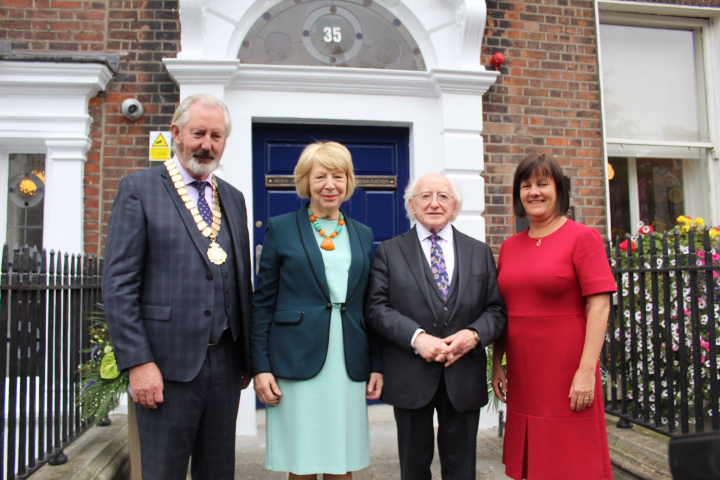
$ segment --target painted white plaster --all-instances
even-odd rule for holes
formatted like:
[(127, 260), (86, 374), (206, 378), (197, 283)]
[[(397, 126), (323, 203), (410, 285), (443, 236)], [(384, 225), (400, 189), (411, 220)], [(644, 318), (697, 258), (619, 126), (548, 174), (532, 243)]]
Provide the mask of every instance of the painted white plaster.
[[(482, 96), (495, 81), (499, 73), (485, 70), (480, 63), (480, 50), (486, 15), (485, 0), (435, 0), (427, 1), (375, 0), (396, 16), (413, 36), (421, 50), (428, 70), (423, 72), (372, 69), (240, 64), (236, 57), (241, 43), (256, 20), (281, 0), (180, 0), (181, 50), (176, 59), (164, 59), (167, 69), (179, 85), (182, 98), (201, 92), (212, 93), (226, 102), (232, 115), (233, 132), (227, 143), (220, 174), (246, 194), (251, 236), (254, 230), (252, 176), (252, 124), (259, 122), (404, 126), (410, 129), (410, 175), (414, 177), (433, 172), (442, 172), (456, 182), (466, 195), (463, 210), (455, 223), (460, 230), (479, 239), (485, 239), (483, 162), (482, 121)], [(254, 392), (250, 389), (243, 392), (237, 426), (238, 434), (252, 435), (256, 433)]]
[(0, 61), (0, 173), (1, 196), (0, 205), (0, 224), (0, 243), (4, 243), (7, 205), (7, 187), (8, 155), (15, 153), (37, 153), (46, 155), (46, 173), (43, 244), (48, 251), (52, 249), (73, 253), (83, 252), (83, 171), (85, 156), (91, 144), (89, 137), (90, 118), (88, 114), (88, 100), (105, 87), (112, 77), (112, 73), (106, 65), (87, 63), (65, 63)]

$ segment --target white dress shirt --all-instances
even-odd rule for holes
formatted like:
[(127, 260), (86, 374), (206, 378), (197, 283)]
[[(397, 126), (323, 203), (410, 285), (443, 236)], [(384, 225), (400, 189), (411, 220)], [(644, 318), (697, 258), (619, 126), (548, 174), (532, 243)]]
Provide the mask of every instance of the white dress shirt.
[[(453, 277), (455, 261), (454, 242), (454, 238), (452, 226), (449, 222), (444, 229), (437, 233), (438, 238), (437, 243), (442, 250), (448, 276), (448, 286), (450, 286)], [(431, 261), (431, 254), (432, 242), (430, 238), (433, 234), (424, 227), (420, 223), (416, 223), (416, 229), (422, 250), (429, 266), (432, 266)], [(411, 345), (414, 349), (414, 342), (417, 336), (425, 330), (419, 328), (415, 332), (411, 340)]]

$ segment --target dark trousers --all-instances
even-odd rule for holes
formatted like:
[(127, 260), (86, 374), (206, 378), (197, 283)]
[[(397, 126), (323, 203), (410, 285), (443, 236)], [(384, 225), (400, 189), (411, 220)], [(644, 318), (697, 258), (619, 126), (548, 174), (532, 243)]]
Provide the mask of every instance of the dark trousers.
[(480, 411), (458, 412), (452, 405), (448, 396), (443, 375), (439, 383), (438, 389), (430, 404), (418, 409), (406, 409), (395, 407), (394, 411), (397, 425), (400, 463), (402, 480), (431, 480), (431, 467), (434, 451), (434, 435), (433, 420), (434, 410), (437, 410), (439, 425), (437, 439), (443, 480), (474, 480), (476, 476), (476, 448)]
[(136, 410), (140, 441), (143, 480), (186, 480), (189, 459), (192, 455), (191, 471), (193, 480), (230, 480), (234, 479), (235, 455), (235, 427), (239, 404), (242, 376), (239, 352), (240, 346), (231, 342), (209, 347), (203, 366), (197, 376), (189, 382), (164, 382), (164, 402), (155, 410), (136, 405)]

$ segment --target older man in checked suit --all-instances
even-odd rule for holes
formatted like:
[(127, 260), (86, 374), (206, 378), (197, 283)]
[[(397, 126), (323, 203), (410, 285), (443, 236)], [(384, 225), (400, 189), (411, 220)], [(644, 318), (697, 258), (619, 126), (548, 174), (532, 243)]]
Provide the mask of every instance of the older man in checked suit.
[(383, 367), (386, 382), (381, 399), (395, 408), (402, 480), (430, 480), (434, 446), (433, 413), (437, 411), (439, 425), (437, 438), (443, 480), (472, 480), (476, 478), (476, 440), (481, 407), (487, 403), (486, 362), (485, 348), (499, 336), (505, 326), (507, 313), (497, 285), (494, 259), (489, 246), (462, 233), (451, 226), (461, 207), (461, 197), (456, 187), (443, 175), (429, 174), (410, 184), (405, 194), (407, 215), (418, 223), (411, 230), (380, 245), (373, 260), (367, 289), (366, 318), (371, 329), (386, 341), (383, 347)]
[(251, 289), (249, 242), (245, 204), (243, 194), (211, 173), (217, 169), (231, 126), (227, 107), (213, 96), (200, 94), (188, 97), (176, 110), (171, 127), (177, 155), (166, 164), (128, 175), (120, 183), (110, 219), (105, 256), (103, 291), (107, 319), (120, 370), (129, 370), (131, 393), (136, 406), (144, 480), (185, 479), (192, 455), (192, 479), (234, 479), (235, 425), (241, 390), (249, 385), (249, 316)]

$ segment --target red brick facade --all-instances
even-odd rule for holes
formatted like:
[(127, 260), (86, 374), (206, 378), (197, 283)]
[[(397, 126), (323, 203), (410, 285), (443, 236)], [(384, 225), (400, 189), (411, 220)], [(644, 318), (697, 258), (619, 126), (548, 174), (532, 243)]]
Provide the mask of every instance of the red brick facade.
[(601, 132), (601, 113), (594, 5), (592, 1), (543, 1), (487, 2), (488, 14), (482, 57), (483, 64), (489, 64), (489, 58), (496, 52), (503, 52), (507, 60), (501, 68), (501, 75), (485, 96), (483, 116), (484, 123), (487, 241), (496, 252), (504, 239), (515, 233), (515, 220), (512, 214), (512, 183), (515, 166), (521, 159), (532, 153), (546, 153), (556, 157), (571, 180), (571, 205), (575, 206), (577, 221), (596, 227), (602, 234), (606, 235), (605, 197)]
[[(90, 100), (89, 114), (93, 119), (90, 136), (93, 142), (85, 164), (84, 193), (85, 237), (84, 248), (86, 254), (101, 254), (109, 215), (120, 178), (131, 172), (148, 167), (148, 131), (167, 129), (179, 99), (179, 91), (164, 67), (161, 59), (175, 56), (180, 48), (180, 27), (177, 1), (0, 0), (0, 40), (12, 40), (14, 51), (45, 52), (68, 52), (116, 53), (120, 55), (119, 71), (105, 90)], [(120, 104), (127, 98), (136, 98), (144, 106), (144, 116), (136, 122), (128, 121), (120, 112)]]

